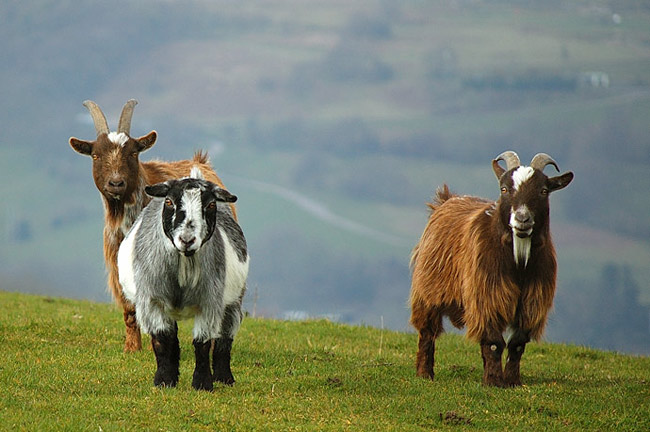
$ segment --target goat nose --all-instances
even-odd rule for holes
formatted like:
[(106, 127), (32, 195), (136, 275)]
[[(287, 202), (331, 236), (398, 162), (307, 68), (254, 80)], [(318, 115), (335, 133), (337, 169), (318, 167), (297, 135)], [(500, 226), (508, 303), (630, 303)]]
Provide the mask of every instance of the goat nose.
[(125, 184), (124, 180), (120, 179), (112, 179), (108, 181), (108, 184), (112, 187), (123, 187)]
[(530, 216), (529, 212), (523, 211), (517, 211), (515, 214), (515, 219), (516, 221), (521, 223), (525, 223), (530, 221)]
[(189, 239), (187, 239), (187, 240), (182, 237), (180, 239), (184, 246), (189, 246), (193, 244), (195, 242), (196, 238), (194, 236)]

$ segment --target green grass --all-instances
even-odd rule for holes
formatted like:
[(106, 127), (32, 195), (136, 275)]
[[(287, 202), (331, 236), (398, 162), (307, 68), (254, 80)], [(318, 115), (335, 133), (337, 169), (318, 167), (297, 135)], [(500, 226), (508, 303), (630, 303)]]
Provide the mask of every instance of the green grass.
[(503, 390), (483, 387), (480, 383), (482, 370), (477, 346), (456, 335), (444, 335), (439, 341), (435, 383), (414, 377), (415, 335), (335, 324), (326, 321), (290, 322), (246, 318), (233, 348), (233, 371), (237, 381), (233, 387), (217, 386), (213, 393), (193, 391), (190, 384), (193, 365), (190, 322), (183, 322), (180, 329), (182, 355), (180, 384), (176, 389), (156, 389), (152, 384), (155, 360), (149, 348), (134, 354), (122, 353), (123, 331), (119, 312), (111, 305), (0, 292), (0, 430), (351, 430), (413, 431), (439, 429), (506, 430), (649, 430), (650, 399), (649, 395), (650, 359), (569, 346), (542, 343), (529, 345), (522, 364), (523, 388)]

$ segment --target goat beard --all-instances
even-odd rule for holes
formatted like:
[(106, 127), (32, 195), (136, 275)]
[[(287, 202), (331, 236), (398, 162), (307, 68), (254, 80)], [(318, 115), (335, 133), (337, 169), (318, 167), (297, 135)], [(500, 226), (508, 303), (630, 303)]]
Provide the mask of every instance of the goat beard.
[(530, 256), (531, 244), (531, 238), (530, 236), (522, 238), (518, 236), (513, 232), (512, 238), (513, 248), (513, 254), (515, 262), (518, 267), (526, 267)]

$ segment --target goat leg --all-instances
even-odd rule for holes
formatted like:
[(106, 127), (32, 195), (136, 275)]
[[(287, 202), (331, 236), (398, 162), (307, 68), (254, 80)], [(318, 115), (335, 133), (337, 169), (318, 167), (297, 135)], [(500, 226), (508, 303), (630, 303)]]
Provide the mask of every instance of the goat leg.
[(418, 350), (416, 358), (416, 375), (423, 378), (434, 379), (435, 347), (435, 339), (443, 332), (442, 321), (442, 315), (438, 307), (428, 308), (421, 304), (414, 304), (411, 319), (412, 324), (419, 330)]
[(178, 329), (175, 322), (172, 331), (162, 331), (151, 335), (152, 345), (156, 357), (157, 369), (154, 378), (154, 386), (175, 387), (178, 382), (179, 374), (180, 348), (177, 333)]
[(133, 305), (124, 303), (123, 308), (123, 313), (126, 330), (126, 336), (124, 350), (126, 352), (134, 352), (140, 350), (142, 345), (140, 328), (136, 320), (135, 308)]
[(505, 342), (502, 336), (501, 338), (495, 340), (483, 339), (480, 343), (484, 369), (483, 380), (483, 384), (489, 386), (504, 387), (502, 363), (502, 354), (505, 347)]
[(213, 380), (229, 385), (234, 385), (235, 380), (232, 374), (230, 365), (231, 359), (231, 351), (233, 339), (228, 337), (220, 337), (215, 340), (213, 355)]
[(416, 375), (423, 378), (434, 379), (435, 347), (435, 338), (428, 332), (420, 332), (418, 343), (418, 350), (416, 360)]
[(195, 339), (193, 343), (195, 354), (195, 369), (193, 374), (192, 387), (197, 390), (202, 390), (213, 391), (213, 384), (212, 375), (210, 367), (210, 351), (212, 343), (212, 339), (202, 342)]
[(526, 344), (530, 339), (524, 331), (517, 329), (509, 341), (507, 346), (508, 354), (506, 364), (504, 370), (504, 384), (508, 387), (522, 386), (520, 375), (520, 361), (525, 349)]

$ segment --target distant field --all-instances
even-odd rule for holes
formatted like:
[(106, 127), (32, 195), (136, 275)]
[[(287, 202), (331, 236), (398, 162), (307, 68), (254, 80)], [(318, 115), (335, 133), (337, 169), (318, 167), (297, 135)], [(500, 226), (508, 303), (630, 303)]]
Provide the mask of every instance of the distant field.
[[(630, 275), (629, 286), (638, 287), (640, 303), (650, 305), (650, 218), (650, 129), (650, 10), (639, 1), (609, 2), (388, 2), (377, 0), (319, 2), (291, 0), (266, 2), (146, 2), (115, 8), (96, 2), (81, 7), (71, 2), (29, 2), (0, 4), (0, 28), (5, 40), (0, 83), (12, 104), (2, 108), (0, 135), (0, 198), (0, 278), (8, 288), (48, 294), (107, 300), (101, 245), (102, 204), (91, 178), (90, 160), (71, 151), (67, 137), (93, 138), (94, 130), (81, 101), (92, 98), (101, 105), (114, 129), (123, 101), (134, 96), (140, 101), (134, 115), (133, 134), (159, 131), (159, 143), (140, 158), (187, 159), (196, 148), (207, 148), (229, 188), (239, 196), (240, 217), (251, 247), (251, 286), (259, 289), (259, 306), (271, 317), (296, 308), (312, 314), (335, 313), (350, 321), (407, 330), (408, 257), (427, 220), (426, 202), (443, 181), (459, 193), (495, 198), (499, 195), (489, 161), (506, 148), (518, 151), (525, 162), (541, 150), (556, 158), (562, 170), (573, 170), (577, 176), (569, 188), (552, 197), (552, 221), (559, 260), (559, 291), (573, 307), (554, 317), (550, 327), (573, 317), (591, 291), (603, 288), (603, 270), (609, 265)], [(581, 84), (540, 89), (534, 81), (569, 82), (588, 70), (608, 74), (610, 87), (596, 88)], [(317, 212), (279, 194), (251, 186), (251, 181), (283, 188), (318, 205)], [(581, 334), (572, 327), (562, 340)], [(530, 86), (512, 86), (517, 79)]]

